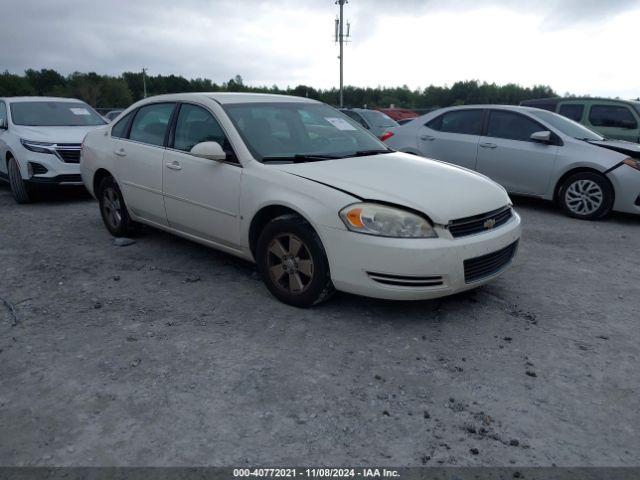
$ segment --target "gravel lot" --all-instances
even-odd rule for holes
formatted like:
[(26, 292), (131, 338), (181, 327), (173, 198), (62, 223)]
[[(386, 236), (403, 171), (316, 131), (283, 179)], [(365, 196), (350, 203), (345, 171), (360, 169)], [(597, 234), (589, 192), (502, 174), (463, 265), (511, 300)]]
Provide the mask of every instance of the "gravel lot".
[(95, 202), (83, 195), (49, 195), (44, 202), (21, 206), (14, 204), (7, 186), (0, 183), (0, 296), (15, 307), (16, 318), (0, 300), (0, 465), (425, 465), (639, 465), (640, 323), (640, 219), (618, 215), (597, 224), (568, 219), (546, 203), (516, 200), (525, 225), (520, 256), (511, 272), (482, 289), (443, 300), (412, 303), (391, 303), (341, 294), (315, 309), (298, 310), (274, 301), (248, 263), (150, 228), (132, 246), (118, 247), (103, 226)]

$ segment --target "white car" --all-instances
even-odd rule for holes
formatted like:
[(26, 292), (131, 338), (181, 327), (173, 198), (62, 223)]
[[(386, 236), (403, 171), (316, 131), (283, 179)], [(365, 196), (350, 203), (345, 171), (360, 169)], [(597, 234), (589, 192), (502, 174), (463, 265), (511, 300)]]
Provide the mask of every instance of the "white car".
[(106, 227), (115, 236), (129, 235), (136, 222), (148, 224), (257, 263), (258, 269), (269, 290), (283, 302), (300, 307), (310, 306), (327, 297), (334, 289), (377, 298), (412, 300), (438, 297), (477, 287), (497, 277), (513, 262), (520, 236), (520, 221), (505, 190), (489, 179), (465, 169), (389, 150), (383, 143), (352, 120), (331, 107), (309, 99), (286, 96), (237, 93), (196, 93), (159, 96), (142, 100), (125, 111), (117, 122), (88, 134), (82, 146), (81, 171), (86, 188), (97, 197)]
[(528, 107), (489, 105), (454, 107), (437, 110), (387, 132), (383, 138), (386, 144), (397, 150), (445, 161), (477, 171), (491, 178), (505, 187), (511, 193), (537, 197), (558, 202), (568, 216), (588, 220), (603, 218), (612, 210), (640, 215), (640, 144), (608, 139), (567, 118), (546, 110)]
[(0, 97), (0, 168), (0, 178), (9, 182), (13, 196), (18, 203), (31, 202), (33, 191), (42, 186), (62, 186), (83, 185), (80, 175), (79, 163), (81, 143), (86, 133), (106, 123), (88, 104), (76, 99), (49, 97)]

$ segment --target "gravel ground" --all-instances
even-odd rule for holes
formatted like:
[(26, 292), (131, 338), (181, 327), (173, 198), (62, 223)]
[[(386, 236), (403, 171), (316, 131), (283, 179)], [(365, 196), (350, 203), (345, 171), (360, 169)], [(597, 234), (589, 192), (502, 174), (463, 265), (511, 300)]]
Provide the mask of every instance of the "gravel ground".
[(515, 201), (525, 223), (519, 259), (507, 275), (476, 291), (437, 301), (394, 303), (341, 294), (317, 308), (298, 311), (271, 298), (250, 264), (159, 231), (145, 230), (132, 246), (116, 247), (100, 220), (96, 203), (84, 195), (54, 195), (35, 205), (15, 205), (5, 184), (0, 186), (0, 297), (15, 307), (15, 316), (0, 300), (0, 465), (395, 465), (511, 465), (616, 466), (640, 464), (640, 408), (640, 371), (639, 218), (618, 215), (597, 224), (566, 218), (548, 204), (526, 200)]

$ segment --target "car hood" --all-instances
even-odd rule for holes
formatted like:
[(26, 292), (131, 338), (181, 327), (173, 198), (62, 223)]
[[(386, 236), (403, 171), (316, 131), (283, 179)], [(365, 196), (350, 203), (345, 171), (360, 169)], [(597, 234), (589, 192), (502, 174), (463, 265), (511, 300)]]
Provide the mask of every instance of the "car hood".
[(495, 210), (511, 203), (506, 191), (499, 185), (487, 178), (469, 170), (450, 164), (403, 153), (396, 153), (306, 163), (273, 165), (273, 167), (297, 176), (324, 184), (365, 200), (385, 202), (407, 207), (425, 213), (434, 223), (445, 224), (452, 220), (476, 215)]
[(640, 158), (640, 144), (630, 142), (621, 140), (608, 140), (604, 141), (589, 141), (590, 144), (600, 147), (618, 152), (624, 154), (628, 155), (635, 158)]
[(103, 127), (103, 125), (91, 126), (68, 126), (50, 127), (20, 126), (16, 125), (11, 128), (19, 137), (28, 140), (41, 142), (60, 143), (74, 143), (81, 144), (87, 132)]

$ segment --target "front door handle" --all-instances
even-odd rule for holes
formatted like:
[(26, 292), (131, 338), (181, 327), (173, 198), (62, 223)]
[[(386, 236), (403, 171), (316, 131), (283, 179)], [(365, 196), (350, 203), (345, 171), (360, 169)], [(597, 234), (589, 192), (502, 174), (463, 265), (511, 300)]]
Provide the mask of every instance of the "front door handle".
[(182, 168), (179, 163), (179, 162), (176, 161), (172, 161), (174, 162), (166, 163), (166, 167), (172, 170), (182, 170)]
[(114, 154), (118, 156), (123, 157), (127, 155), (123, 147), (119, 149), (114, 151)]
[(421, 140), (426, 141), (431, 141), (435, 140), (435, 137), (430, 135), (422, 135), (420, 136)]
[(492, 143), (480, 143), (480, 147), (484, 148), (488, 148), (493, 149), (497, 148), (497, 145)]

